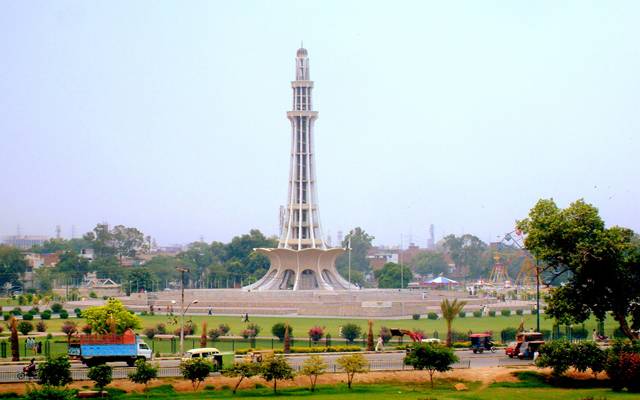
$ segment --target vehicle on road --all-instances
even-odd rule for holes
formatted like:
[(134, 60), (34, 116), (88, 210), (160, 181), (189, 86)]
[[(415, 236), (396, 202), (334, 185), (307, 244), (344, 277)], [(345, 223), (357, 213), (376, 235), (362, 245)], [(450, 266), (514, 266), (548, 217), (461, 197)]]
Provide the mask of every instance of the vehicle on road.
[(221, 352), (216, 348), (195, 348), (185, 352), (184, 356), (182, 357), (182, 361), (186, 361), (192, 359), (205, 359), (211, 362), (214, 366), (214, 370), (218, 371), (219, 370), (228, 365), (233, 364), (234, 358), (234, 352)]
[(275, 352), (272, 350), (255, 350), (247, 353), (245, 357), (245, 360), (249, 362), (257, 362), (259, 363), (263, 361), (263, 359), (269, 357), (274, 356)]
[(129, 366), (133, 366), (136, 360), (141, 359), (152, 360), (152, 351), (146, 343), (137, 335), (131, 330), (127, 330), (121, 335), (108, 334), (104, 335), (80, 335), (71, 338), (68, 350), (68, 354), (71, 358), (78, 359), (88, 367), (103, 364), (107, 362), (124, 361)]
[(469, 337), (471, 343), (470, 348), (474, 354), (480, 353), (482, 354), (485, 350), (490, 352), (495, 353), (496, 349), (490, 333), (473, 333), (469, 335)]
[(519, 357), (521, 353), (521, 348), (523, 343), (537, 342), (542, 341), (540, 342), (544, 343), (544, 337), (542, 333), (538, 332), (521, 332), (516, 335), (516, 341), (510, 343), (505, 350), (505, 354), (511, 358)]
[(440, 339), (436, 338), (424, 338), (420, 341), (423, 343), (441, 344), (442, 341)]

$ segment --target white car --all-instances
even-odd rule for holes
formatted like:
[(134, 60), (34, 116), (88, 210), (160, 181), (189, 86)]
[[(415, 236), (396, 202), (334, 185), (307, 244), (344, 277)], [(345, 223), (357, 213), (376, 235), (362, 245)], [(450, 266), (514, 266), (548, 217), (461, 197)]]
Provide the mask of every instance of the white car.
[(440, 344), (441, 342), (441, 340), (437, 338), (424, 338), (420, 341), (423, 343), (429, 343)]

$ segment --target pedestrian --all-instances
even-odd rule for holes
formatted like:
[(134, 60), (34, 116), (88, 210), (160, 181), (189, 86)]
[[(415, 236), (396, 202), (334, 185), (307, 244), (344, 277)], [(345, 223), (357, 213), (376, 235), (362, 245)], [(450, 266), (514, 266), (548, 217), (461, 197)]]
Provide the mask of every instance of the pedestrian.
[(208, 310), (208, 315), (211, 316), (213, 315), (213, 310), (211, 306), (210, 306)]
[(244, 318), (244, 322), (249, 322), (249, 317), (248, 313), (245, 313)]
[(36, 348), (37, 354), (42, 354), (42, 342), (40, 341), (37, 342), (37, 346)]
[(375, 351), (377, 352), (384, 351), (384, 341), (382, 337), (380, 335), (377, 340), (376, 346), (375, 347)]

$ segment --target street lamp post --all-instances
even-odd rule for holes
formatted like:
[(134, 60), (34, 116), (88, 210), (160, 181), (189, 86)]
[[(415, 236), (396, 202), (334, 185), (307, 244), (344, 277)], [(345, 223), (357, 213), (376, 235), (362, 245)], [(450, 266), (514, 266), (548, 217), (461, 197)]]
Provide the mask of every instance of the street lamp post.
[(184, 317), (190, 305), (198, 303), (197, 298), (189, 303), (185, 309), (184, 304), (184, 274), (190, 270), (187, 268), (182, 267), (178, 267), (175, 269), (181, 273), (181, 318), (180, 341), (180, 354), (182, 355), (184, 352)]
[(536, 325), (536, 332), (540, 332), (540, 269), (538, 260), (536, 260)]

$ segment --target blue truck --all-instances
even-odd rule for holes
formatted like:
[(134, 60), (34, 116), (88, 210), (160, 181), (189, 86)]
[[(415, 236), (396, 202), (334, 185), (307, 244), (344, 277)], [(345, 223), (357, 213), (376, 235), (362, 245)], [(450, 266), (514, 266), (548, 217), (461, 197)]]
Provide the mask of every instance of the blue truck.
[(74, 338), (69, 342), (68, 354), (71, 358), (80, 359), (82, 363), (90, 367), (108, 362), (122, 361), (126, 362), (128, 366), (133, 366), (136, 360), (141, 359), (150, 360), (152, 357), (152, 351), (146, 343), (137, 335), (132, 330), (127, 330), (121, 335), (115, 335), (111, 334), (103, 335), (81, 335)]

